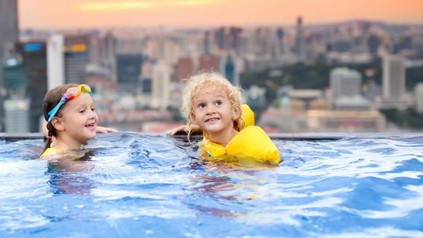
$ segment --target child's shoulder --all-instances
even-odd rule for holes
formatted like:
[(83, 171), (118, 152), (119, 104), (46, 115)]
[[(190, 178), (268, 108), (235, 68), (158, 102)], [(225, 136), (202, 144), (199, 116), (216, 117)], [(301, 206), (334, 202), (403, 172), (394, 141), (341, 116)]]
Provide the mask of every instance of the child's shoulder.
[(59, 154), (63, 152), (61, 149), (55, 147), (52, 147), (48, 148), (44, 151), (40, 157), (40, 158), (44, 158), (51, 157), (51, 156)]

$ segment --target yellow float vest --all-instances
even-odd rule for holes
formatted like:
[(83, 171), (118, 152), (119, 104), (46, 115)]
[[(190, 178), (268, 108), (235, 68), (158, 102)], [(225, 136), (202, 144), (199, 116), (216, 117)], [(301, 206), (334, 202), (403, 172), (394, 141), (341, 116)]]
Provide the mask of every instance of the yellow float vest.
[(52, 155), (60, 153), (62, 153), (62, 150), (58, 148), (54, 147), (50, 147), (49, 149), (48, 147), (40, 157), (41, 158), (45, 158)]
[(251, 125), (255, 125), (255, 122), (254, 113), (251, 109), (247, 104), (243, 104), (242, 103), (241, 108), (242, 113), (241, 118), (244, 123), (243, 129), (244, 128)]
[(244, 104), (242, 107), (242, 119), (244, 122), (244, 127), (225, 147), (219, 144), (210, 141), (205, 133), (203, 135), (203, 139), (199, 145), (202, 157), (210, 161), (230, 161), (234, 160), (242, 162), (267, 164), (274, 165), (278, 165), (280, 161), (279, 152), (277, 148), (265, 132), (259, 127), (254, 125), (254, 114), (248, 105)]

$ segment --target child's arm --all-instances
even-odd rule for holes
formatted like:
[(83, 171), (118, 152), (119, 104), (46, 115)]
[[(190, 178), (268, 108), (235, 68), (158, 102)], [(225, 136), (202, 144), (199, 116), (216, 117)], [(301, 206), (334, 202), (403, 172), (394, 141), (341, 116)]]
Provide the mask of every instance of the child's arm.
[(105, 127), (101, 126), (97, 126), (96, 131), (98, 133), (114, 133), (119, 131), (113, 128)]

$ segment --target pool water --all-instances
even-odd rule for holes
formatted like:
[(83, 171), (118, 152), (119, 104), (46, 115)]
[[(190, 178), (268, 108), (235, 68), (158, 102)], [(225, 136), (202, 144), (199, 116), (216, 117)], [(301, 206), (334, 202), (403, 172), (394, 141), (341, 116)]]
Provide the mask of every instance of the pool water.
[(239, 167), (231, 165), (204, 163), (196, 154), (196, 147), (189, 144), (184, 139), (154, 134), (117, 133), (101, 135), (89, 142), (90, 158), (62, 165), (37, 158), (44, 144), (41, 139), (30, 139), (14, 141), (0, 140), (0, 237), (265, 237), (423, 237), (423, 136), (371, 138), (367, 137), (347, 137), (339, 139), (314, 139), (310, 140), (274, 139), (284, 161), (277, 167)]

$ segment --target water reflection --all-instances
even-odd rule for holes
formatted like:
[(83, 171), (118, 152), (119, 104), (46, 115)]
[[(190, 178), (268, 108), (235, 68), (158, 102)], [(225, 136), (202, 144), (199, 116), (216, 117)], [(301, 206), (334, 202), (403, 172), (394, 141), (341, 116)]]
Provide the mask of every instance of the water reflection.
[[(46, 174), (51, 176), (48, 182), (54, 194), (67, 194), (90, 195), (90, 191), (95, 187), (95, 182), (90, 179), (88, 175), (95, 167), (93, 161), (90, 159), (93, 155), (93, 151), (82, 150), (80, 151), (76, 151), (72, 153), (72, 156), (68, 155), (62, 156), (58, 158), (52, 158), (48, 159), (48, 167)], [(75, 154), (80, 155), (75, 159)]]
[[(205, 214), (220, 217), (232, 217), (237, 218), (255, 214), (259, 204), (268, 202), (269, 191), (267, 185), (272, 184), (272, 178), (276, 173), (277, 169), (273, 167), (260, 167), (254, 169), (250, 167), (242, 167), (226, 163), (203, 163), (203, 168), (205, 173), (198, 174), (190, 178), (192, 183), (191, 189), (198, 195), (193, 197), (199, 198), (190, 201), (193, 208), (198, 211)], [(234, 204), (244, 204), (244, 206), (234, 206)], [(206, 204), (204, 201), (208, 201)]]

